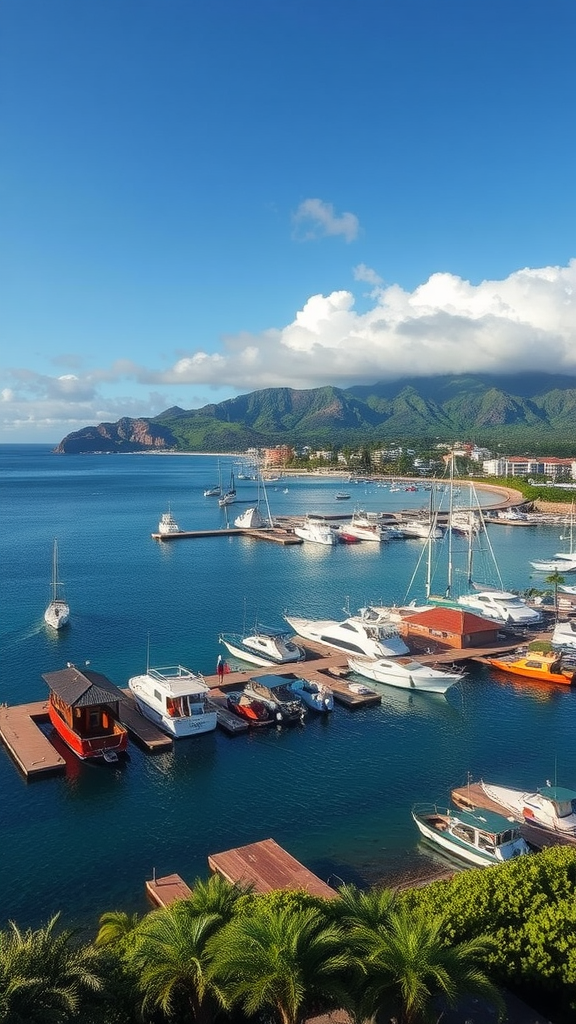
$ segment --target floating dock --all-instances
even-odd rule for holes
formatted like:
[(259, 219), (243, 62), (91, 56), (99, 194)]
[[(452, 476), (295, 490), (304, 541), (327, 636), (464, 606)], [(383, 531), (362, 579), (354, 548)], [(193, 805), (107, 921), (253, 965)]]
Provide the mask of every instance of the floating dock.
[(264, 529), (244, 529), (232, 527), (224, 529), (220, 528), (207, 530), (181, 531), (167, 534), (152, 533), (151, 537), (155, 540), (161, 542), (182, 539), (188, 539), (212, 537), (240, 536), (246, 536), (283, 545), (298, 545), (303, 543), (302, 539), (296, 535), (291, 530), (276, 527)]
[(18, 766), (27, 778), (54, 773), (65, 772), (66, 762), (40, 728), (40, 723), (49, 723), (48, 701), (40, 701), (12, 707), (1, 707), (0, 712), (0, 737)]
[(147, 894), (154, 904), (160, 907), (166, 907), (178, 900), (189, 898), (192, 894), (192, 890), (177, 873), (165, 876), (146, 881), (145, 886)]
[[(451, 800), (457, 807), (468, 810), (484, 809), (512, 819), (509, 811), (502, 805), (488, 797), (480, 783), (470, 783), (464, 787), (454, 788), (451, 792)], [(531, 825), (528, 821), (518, 819), (522, 835), (530, 845), (538, 849), (561, 845), (576, 846), (576, 835), (547, 830)]]
[(209, 868), (231, 883), (251, 884), (256, 893), (266, 893), (276, 890), (303, 890), (313, 895), (328, 898), (337, 897), (337, 892), (324, 882), (282, 848), (271, 838), (262, 841), (208, 856)]
[(119, 689), (119, 718), (128, 731), (132, 739), (136, 740), (146, 750), (151, 753), (161, 752), (171, 749), (173, 745), (173, 739), (157, 727), (138, 710), (132, 692), (129, 688)]

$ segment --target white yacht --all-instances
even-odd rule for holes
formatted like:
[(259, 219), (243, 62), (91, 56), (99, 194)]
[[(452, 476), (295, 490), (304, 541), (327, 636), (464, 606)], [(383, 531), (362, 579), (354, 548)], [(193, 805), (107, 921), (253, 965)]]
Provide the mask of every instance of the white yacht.
[(291, 627), (299, 636), (354, 655), (363, 655), (369, 658), (391, 657), (407, 654), (409, 649), (393, 627), (389, 625), (374, 625), (353, 617), (349, 617), (343, 621), (329, 620), (315, 620), (285, 615), (284, 617)]
[(133, 694), (139, 711), (164, 731), (175, 738), (186, 737), (214, 730), (217, 723), (216, 711), (210, 710), (207, 704), (207, 697), (210, 691), (202, 677), (179, 665), (178, 666), (154, 669), (147, 667), (146, 673), (130, 678), (128, 684), (129, 688)]
[(158, 526), (158, 533), (163, 536), (176, 534), (180, 532), (179, 526), (174, 519), (170, 510), (167, 512), (162, 513)]
[(274, 665), (287, 664), (304, 660), (306, 655), (304, 649), (296, 644), (285, 631), (276, 631), (257, 628), (252, 634), (244, 636), (240, 634), (228, 633), (221, 634), (219, 639), (232, 655), (250, 663), (265, 667)]
[(427, 519), (411, 519), (400, 522), (400, 526), (402, 531), (406, 537), (428, 540), (434, 540), (441, 539), (443, 535), (443, 531), (441, 527)]
[(352, 518), (350, 522), (340, 527), (340, 531), (344, 533), (355, 537), (362, 541), (381, 543), (390, 539), (388, 531), (378, 520), (377, 517), (371, 516), (364, 511), (358, 510), (353, 513)]
[(525, 791), (494, 785), (481, 781), (480, 785), (486, 795), (518, 820), (543, 829), (576, 837), (576, 792), (570, 789), (553, 786), (548, 783), (535, 791)]
[(527, 606), (526, 602), (516, 594), (501, 590), (485, 590), (474, 593), (469, 593), (458, 597), (457, 603), (464, 608), (487, 618), (512, 625), (531, 626), (541, 621), (542, 617), (540, 612)]
[(325, 545), (335, 545), (338, 541), (338, 534), (325, 521), (308, 516), (304, 522), (299, 526), (294, 526), (294, 533), (304, 540)]
[(44, 619), (47, 624), (57, 630), (63, 627), (69, 622), (70, 610), (68, 604), (62, 596), (59, 596), (60, 589), (63, 585), (58, 579), (58, 548), (57, 541), (54, 539), (53, 550), (51, 593), (52, 597), (44, 613)]
[(551, 641), (553, 646), (558, 647), (563, 647), (576, 649), (576, 621), (572, 620), (557, 622), (554, 628)]
[(464, 673), (441, 670), (423, 664), (413, 659), (401, 657), (393, 660), (382, 658), (377, 659), (357, 658), (348, 658), (348, 664), (351, 670), (367, 678), (382, 684), (418, 691), (443, 694), (453, 685), (463, 678)]

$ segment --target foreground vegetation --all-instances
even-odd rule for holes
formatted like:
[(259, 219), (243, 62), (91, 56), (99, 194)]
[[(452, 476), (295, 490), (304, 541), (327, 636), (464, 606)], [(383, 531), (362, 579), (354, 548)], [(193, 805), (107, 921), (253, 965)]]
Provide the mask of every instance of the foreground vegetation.
[(558, 847), (502, 866), (473, 870), (421, 889), (395, 894), (383, 889), (365, 892), (344, 885), (334, 900), (323, 900), (301, 892), (277, 892), (262, 896), (214, 877), (196, 881), (192, 897), (139, 918), (117, 910), (103, 915), (94, 941), (83, 945), (54, 918), (40, 929), (22, 931), (12, 923), (0, 933), (0, 1021), (10, 1024), (133, 1024), (137, 1023), (210, 1024), (244, 1021), (301, 1024), (308, 1017), (334, 1009), (346, 1009), (355, 1022), (395, 1019), (401, 1024), (438, 1020), (443, 1006), (456, 1004), (464, 993), (472, 994), (501, 1011), (504, 1005), (497, 986), (513, 989), (556, 1021), (572, 1021), (576, 1003), (576, 848)]

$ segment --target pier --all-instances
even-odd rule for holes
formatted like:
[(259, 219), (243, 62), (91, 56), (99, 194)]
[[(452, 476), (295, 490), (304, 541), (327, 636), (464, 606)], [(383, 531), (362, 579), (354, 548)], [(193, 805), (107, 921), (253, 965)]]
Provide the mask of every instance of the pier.
[(272, 838), (221, 853), (209, 855), (208, 860), (209, 867), (229, 882), (252, 885), (254, 892), (262, 894), (277, 890), (303, 890), (311, 894), (325, 898), (334, 898), (338, 893), (310, 871), (276, 843)]
[(0, 712), (0, 738), (21, 770), (27, 778), (56, 773), (65, 772), (66, 762), (40, 728), (40, 724), (49, 722), (48, 701), (40, 701), (11, 707), (1, 707)]
[(171, 749), (173, 745), (173, 740), (138, 710), (132, 691), (128, 688), (119, 689), (119, 718), (128, 731), (131, 738), (140, 744), (147, 752), (152, 753), (160, 752)]
[(192, 894), (192, 890), (177, 873), (157, 878), (154, 873), (154, 878), (145, 882), (146, 893), (155, 905), (163, 908), (168, 906), (177, 900), (189, 898)]
[(204, 530), (180, 531), (176, 533), (162, 534), (156, 532), (151, 534), (152, 538), (159, 542), (211, 537), (245, 536), (283, 545), (298, 545), (303, 543), (302, 538), (298, 537), (289, 529), (278, 527), (259, 529), (246, 529), (234, 527)]

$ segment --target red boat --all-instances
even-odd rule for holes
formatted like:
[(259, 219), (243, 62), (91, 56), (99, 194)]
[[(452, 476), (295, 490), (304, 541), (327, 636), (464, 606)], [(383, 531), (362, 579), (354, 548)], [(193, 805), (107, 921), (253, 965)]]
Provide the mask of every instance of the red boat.
[(227, 707), (234, 713), (245, 720), (252, 726), (257, 726), (271, 724), (274, 719), (272, 712), (266, 706), (263, 702), (249, 696), (242, 691), (234, 692), (227, 693)]
[(125, 752), (127, 745), (127, 730), (119, 721), (120, 694), (118, 688), (100, 673), (79, 669), (70, 664), (66, 669), (44, 674), (43, 678), (50, 689), (49, 706), (49, 717), (54, 728), (71, 750), (82, 759), (102, 758), (108, 761), (116, 761), (118, 753)]
[(352, 534), (347, 532), (341, 527), (338, 532), (340, 542), (348, 544), (355, 543), (359, 543), (359, 538)]

